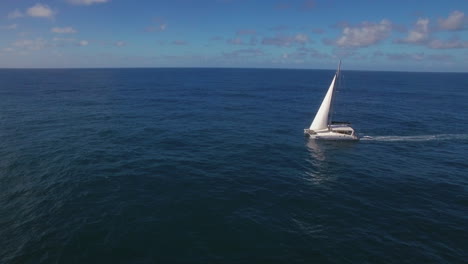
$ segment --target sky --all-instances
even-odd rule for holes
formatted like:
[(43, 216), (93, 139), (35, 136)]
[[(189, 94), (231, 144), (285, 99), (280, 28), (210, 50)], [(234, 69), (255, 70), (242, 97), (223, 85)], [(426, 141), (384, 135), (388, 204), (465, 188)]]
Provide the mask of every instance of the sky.
[(468, 0), (422, 1), (410, 0), (241, 0), (44, 0), (0, 0), (0, 68), (86, 68), (109, 67), (217, 67), (328, 69), (335, 68), (339, 59), (343, 61), (344, 69), (355, 70), (468, 72)]

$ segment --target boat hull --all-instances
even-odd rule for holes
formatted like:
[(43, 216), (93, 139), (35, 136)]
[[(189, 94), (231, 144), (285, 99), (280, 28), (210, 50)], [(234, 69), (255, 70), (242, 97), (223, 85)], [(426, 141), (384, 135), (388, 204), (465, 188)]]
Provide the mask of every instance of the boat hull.
[(305, 128), (304, 132), (305, 136), (309, 137), (310, 139), (319, 140), (326, 140), (347, 141), (355, 141), (359, 140), (359, 137), (355, 134), (350, 134), (352, 135), (340, 133), (333, 131), (315, 132)]

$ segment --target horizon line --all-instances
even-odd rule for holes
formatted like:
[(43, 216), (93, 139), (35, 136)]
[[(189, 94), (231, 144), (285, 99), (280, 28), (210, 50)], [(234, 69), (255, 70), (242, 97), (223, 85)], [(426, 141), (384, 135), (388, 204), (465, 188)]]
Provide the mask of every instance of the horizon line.
[[(239, 69), (262, 70), (317, 70), (332, 71), (336, 71), (336, 69), (332, 68), (327, 69), (323, 68), (293, 68), (259, 67), (197, 67), (199, 66), (184, 67), (176, 66), (172, 67), (168, 66), (162, 67), (152, 66), (154, 67), (146, 66), (138, 66), (136, 67), (60, 67), (62, 68), (56, 67), (0, 67), (0, 70), (94, 70), (117, 69)], [(455, 73), (459, 74), (468, 73), (468, 72), (464, 71), (410, 71), (388, 70), (378, 70), (356, 69), (346, 69), (341, 71), (367, 72), (389, 72), (412, 73)]]

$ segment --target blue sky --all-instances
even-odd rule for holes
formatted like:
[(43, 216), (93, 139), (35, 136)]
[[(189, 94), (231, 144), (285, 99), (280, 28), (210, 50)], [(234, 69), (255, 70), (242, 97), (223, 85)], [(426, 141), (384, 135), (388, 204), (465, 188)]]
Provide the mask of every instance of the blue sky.
[(169, 1), (125, 0), (0, 0), (0, 68), (131, 67), (242, 67), (265, 68), (302, 68), (311, 69), (334, 68), (338, 59), (342, 58), (345, 69), (367, 70), (428, 71), (468, 71), (468, 0), (427, 1), (405, 0), (384, 1), (380, 0), (272, 0), (268, 1), (242, 0), (173, 0)]

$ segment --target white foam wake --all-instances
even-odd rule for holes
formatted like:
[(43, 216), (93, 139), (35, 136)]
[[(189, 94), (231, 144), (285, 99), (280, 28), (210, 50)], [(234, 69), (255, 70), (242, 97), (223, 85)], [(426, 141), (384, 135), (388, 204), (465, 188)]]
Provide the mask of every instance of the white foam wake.
[(442, 140), (467, 140), (468, 138), (468, 134), (439, 134), (437, 135), (428, 135), (406, 136), (364, 136), (360, 138), (360, 140), (367, 141), (385, 141), (389, 142), (402, 141), (429, 141)]

